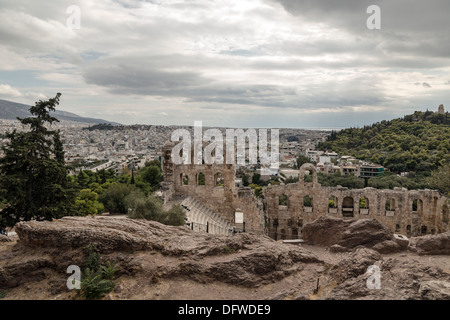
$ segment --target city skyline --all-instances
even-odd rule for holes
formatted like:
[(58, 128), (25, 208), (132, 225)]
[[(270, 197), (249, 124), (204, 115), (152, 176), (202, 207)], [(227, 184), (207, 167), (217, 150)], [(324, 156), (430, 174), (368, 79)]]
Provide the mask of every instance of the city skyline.
[[(4, 62), (0, 67), (0, 99), (33, 105), (36, 100), (52, 97), (57, 91), (62, 93), (60, 109), (86, 117), (100, 118), (125, 124), (192, 125), (196, 119), (211, 127), (278, 128), (307, 128), (326, 129), (368, 125), (383, 120), (389, 120), (420, 110), (436, 110), (440, 104), (446, 105), (450, 87), (449, 30), (446, 14), (450, 8), (449, 1), (437, 0), (427, 3), (405, 0), (388, 3), (381, 1), (322, 1), (256, 0), (234, 1), (139, 1), (131, 0), (109, 1), (65, 1), (38, 3), (4, 0), (0, 12), (0, 51)], [(381, 29), (371, 30), (366, 25), (371, 15), (366, 8), (377, 4), (381, 10)], [(73, 21), (73, 6), (79, 9), (79, 26), (71, 27)]]

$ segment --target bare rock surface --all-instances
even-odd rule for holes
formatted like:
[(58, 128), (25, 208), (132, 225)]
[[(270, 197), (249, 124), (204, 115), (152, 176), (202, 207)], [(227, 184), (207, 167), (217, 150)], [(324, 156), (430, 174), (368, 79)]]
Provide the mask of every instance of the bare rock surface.
[[(15, 228), (20, 240), (19, 244), (25, 247), (51, 250), (53, 258), (46, 262), (45, 267), (52, 265), (56, 268), (63, 269), (71, 264), (84, 264), (75, 254), (62, 254), (66, 252), (76, 252), (89, 245), (95, 245), (101, 253), (113, 256), (115, 260), (120, 262), (123, 274), (134, 274), (143, 270), (151, 278), (160, 278), (187, 277), (202, 282), (216, 281), (250, 287), (277, 281), (296, 272), (301, 271), (305, 263), (323, 263), (308, 251), (298, 246), (286, 246), (267, 237), (246, 233), (227, 236), (210, 235), (205, 233), (196, 233), (184, 227), (167, 226), (153, 221), (131, 219), (123, 217), (109, 217), (99, 216), (94, 218), (90, 217), (67, 217), (51, 222), (20, 222)], [(2, 268), (4, 281), (0, 277), (0, 285), (10, 286), (15, 284), (5, 279), (15, 278), (19, 273), (11, 264)], [(29, 265), (31, 269), (39, 269), (42, 265), (27, 261), (24, 265)], [(134, 253), (132, 258), (127, 257), (126, 253)], [(150, 255), (150, 259), (143, 258)]]
[(426, 281), (422, 282), (419, 288), (419, 293), (423, 299), (430, 300), (450, 300), (450, 282), (446, 281), (439, 281), (433, 280), (431, 281)]
[[(437, 250), (442, 254), (424, 257), (418, 254), (418, 250), (396, 251), (405, 248), (405, 239), (400, 243), (393, 238), (386, 239), (383, 229), (371, 222), (355, 224), (350, 221), (339, 222), (336, 228), (310, 236), (323, 245), (303, 244), (296, 246), (275, 241), (265, 236), (248, 233), (237, 234), (227, 237), (194, 232), (186, 228), (166, 226), (156, 222), (129, 219), (124, 217), (99, 216), (94, 218), (88, 217), (68, 217), (50, 222), (24, 222), (16, 225), (18, 240), (0, 243), (0, 291), (6, 293), (5, 299), (80, 299), (78, 295), (66, 287), (68, 265), (78, 265), (83, 270), (86, 263), (86, 254), (83, 248), (90, 244), (95, 244), (101, 254), (101, 262), (113, 261), (119, 269), (115, 288), (105, 299), (281, 299), (289, 300), (312, 299), (448, 299), (450, 279), (450, 256), (442, 253), (442, 247), (432, 248), (445, 242), (445, 236), (408, 240), (417, 248), (433, 252)], [(381, 279), (381, 289), (368, 289), (369, 267), (378, 266)], [(371, 240), (359, 241), (367, 229), (375, 232)], [(344, 235), (351, 228), (358, 236)], [(324, 226), (333, 226), (323, 219), (318, 223)], [(343, 238), (349, 247), (338, 244)], [(328, 234), (333, 240), (324, 239)]]
[(313, 222), (305, 224), (302, 229), (302, 237), (305, 242), (309, 244), (316, 245), (330, 246), (338, 243), (346, 229), (351, 223), (351, 221), (330, 217), (320, 217)]
[[(446, 270), (428, 263), (421, 262), (411, 258), (407, 259), (387, 258), (384, 257), (374, 250), (363, 248), (357, 250), (349, 257), (332, 267), (328, 277), (323, 283), (322, 295), (318, 299), (337, 300), (412, 300), (441, 299), (445, 300), (449, 298), (450, 278), (450, 270)], [(374, 274), (369, 267), (378, 268), (379, 282), (379, 287), (367, 285), (373, 283), (371, 278)], [(443, 266), (447, 265), (444, 261)]]
[(370, 248), (377, 244), (382, 242), (386, 240), (391, 240), (393, 236), (391, 232), (376, 219), (360, 219), (350, 224), (343, 233), (337, 244), (349, 248), (354, 248), (361, 245)]
[(341, 248), (355, 248), (358, 246), (363, 246), (371, 248), (377, 244), (387, 240), (393, 240), (393, 234), (376, 219), (362, 219), (354, 221), (330, 217), (320, 217), (314, 221), (304, 225), (302, 232), (302, 236), (306, 243), (315, 245), (334, 246), (333, 250), (344, 251), (346, 250)]
[(418, 237), (414, 237), (410, 239), (409, 249), (416, 252), (420, 255), (450, 255), (450, 231), (434, 235), (426, 235)]
[(374, 246), (373, 245), (373, 249), (380, 253), (387, 254), (399, 252), (403, 250), (404, 250), (397, 242), (390, 240), (386, 240), (384, 241), (379, 243)]

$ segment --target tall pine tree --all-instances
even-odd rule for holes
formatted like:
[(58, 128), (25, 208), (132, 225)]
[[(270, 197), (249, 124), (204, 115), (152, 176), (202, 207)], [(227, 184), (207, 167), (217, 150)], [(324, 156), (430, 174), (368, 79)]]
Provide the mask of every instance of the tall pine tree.
[(63, 145), (60, 138), (59, 130), (51, 130), (51, 124), (59, 121), (50, 114), (59, 103), (61, 94), (59, 92), (55, 97), (45, 101), (40, 101), (30, 108), (31, 117), (18, 119), (27, 130), (20, 132), (16, 130), (7, 133), (6, 137), (10, 141), (2, 147), (4, 154), (0, 161), (0, 183), (2, 196), (6, 199), (7, 205), (1, 212), (0, 226), (14, 226), (18, 221), (39, 220), (50, 220), (74, 213), (74, 204), (76, 192), (71, 186), (67, 176), (67, 169), (65, 165)]

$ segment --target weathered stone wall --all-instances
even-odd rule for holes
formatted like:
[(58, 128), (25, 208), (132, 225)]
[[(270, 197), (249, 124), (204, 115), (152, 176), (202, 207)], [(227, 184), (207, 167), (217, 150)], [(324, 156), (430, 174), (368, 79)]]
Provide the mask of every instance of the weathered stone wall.
[[(169, 143), (164, 146), (163, 153), (163, 163), (164, 187), (163, 191), (168, 190), (165, 194), (165, 198), (170, 198), (177, 195), (190, 196), (195, 198), (200, 201), (208, 208), (220, 214), (225, 219), (234, 224), (235, 212), (240, 211), (244, 213), (244, 219), (246, 230), (257, 232), (263, 232), (264, 228), (264, 213), (262, 209), (262, 203), (259, 203), (250, 188), (235, 188), (235, 165), (229, 164), (214, 164), (210, 165), (204, 164), (173, 164), (171, 158), (171, 151), (174, 145), (173, 143)], [(200, 186), (200, 174), (204, 174), (204, 184)], [(171, 185), (170, 189), (167, 184)]]
[[(375, 218), (394, 232), (412, 236), (445, 232), (448, 228), (448, 213), (443, 209), (447, 199), (434, 190), (409, 190), (398, 188), (391, 190), (381, 190), (370, 188), (352, 190), (341, 187), (322, 187), (318, 182), (316, 170), (313, 164), (304, 164), (300, 170), (299, 183), (284, 185), (274, 185), (263, 188), (264, 201), (255, 198), (251, 188), (235, 188), (235, 166), (230, 164), (197, 165), (193, 164), (174, 165), (171, 160), (171, 153), (174, 143), (167, 143), (163, 150), (164, 190), (167, 198), (178, 195), (194, 197), (227, 220), (234, 224), (235, 211), (243, 211), (247, 230), (258, 232), (268, 232), (271, 237), (277, 239), (284, 238), (288, 239), (300, 238), (303, 225), (313, 221), (321, 216), (328, 215), (333, 217), (350, 219)], [(304, 175), (308, 169), (313, 176), (313, 182), (304, 182)], [(303, 205), (306, 195), (312, 198), (312, 206)], [(281, 195), (287, 196), (287, 205), (280, 205), (279, 200)], [(360, 200), (365, 197), (366, 208), (359, 208)], [(335, 200), (335, 207), (329, 208), (329, 201), (333, 196)], [(204, 185), (199, 185), (199, 175), (204, 174)], [(386, 200), (389, 200), (390, 208), (386, 208)]]
[[(340, 187), (323, 187), (318, 184), (315, 173), (312, 183), (305, 183), (301, 174), (298, 183), (285, 185), (269, 186), (263, 192), (267, 207), (267, 213), (270, 235), (274, 238), (296, 238), (300, 236), (302, 225), (311, 222), (321, 216), (326, 215), (334, 217), (351, 219), (370, 218), (375, 218), (394, 232), (415, 236), (423, 234), (431, 234), (444, 232), (448, 230), (448, 221), (444, 209), (444, 205), (447, 199), (434, 190), (415, 190), (409, 191), (402, 188), (396, 188), (392, 190), (380, 190), (372, 188), (358, 189), (351, 189)], [(312, 207), (304, 205), (304, 196), (312, 196)], [(366, 198), (366, 208), (359, 208), (360, 198)], [(287, 197), (287, 205), (280, 205), (280, 196)], [(335, 208), (329, 208), (329, 200), (334, 196)], [(309, 165), (302, 168), (301, 171), (308, 170), (315, 170)], [(386, 200), (390, 202), (391, 208), (386, 208)]]

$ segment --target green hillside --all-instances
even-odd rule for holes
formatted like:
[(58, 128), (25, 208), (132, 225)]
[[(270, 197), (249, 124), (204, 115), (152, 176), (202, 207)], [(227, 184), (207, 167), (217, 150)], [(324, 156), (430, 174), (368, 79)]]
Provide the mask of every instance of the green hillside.
[(448, 113), (439, 114), (430, 111), (422, 112), (417, 111), (413, 114), (389, 121), (383, 121), (361, 128), (350, 128), (331, 133), (327, 140), (319, 145), (320, 150), (332, 150), (342, 155), (351, 155), (357, 158), (380, 164), (394, 172), (417, 172), (428, 173), (450, 162), (450, 118)]

